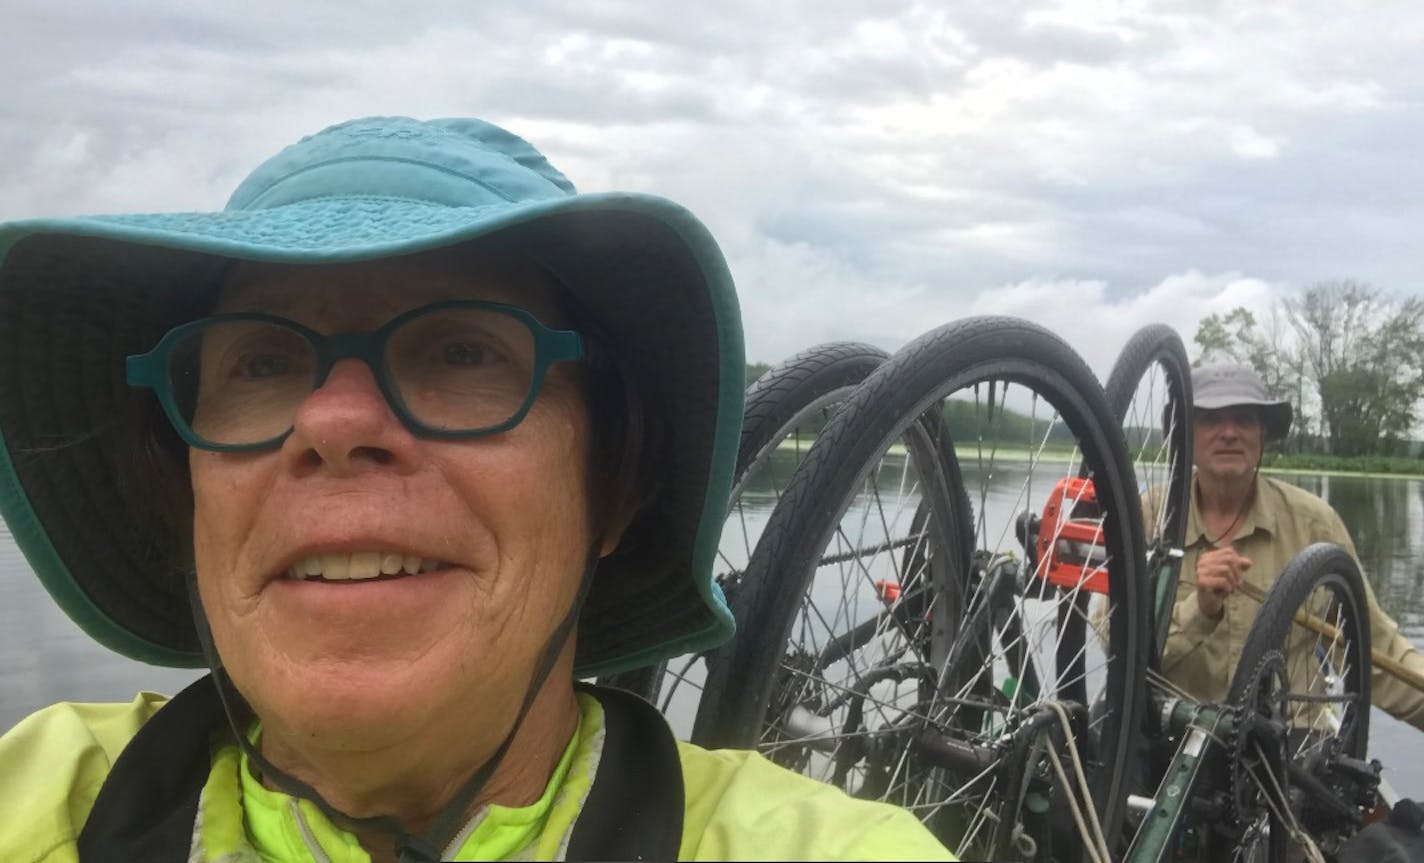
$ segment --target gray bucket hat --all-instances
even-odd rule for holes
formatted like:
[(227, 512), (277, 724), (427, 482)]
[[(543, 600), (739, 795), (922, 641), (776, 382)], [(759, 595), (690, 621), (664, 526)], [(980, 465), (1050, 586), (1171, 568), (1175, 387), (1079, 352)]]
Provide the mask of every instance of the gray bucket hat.
[(742, 413), (744, 361), (741, 321), (731, 277), (713, 237), (685, 208), (656, 196), (620, 193), (582, 194), (530, 144), (499, 127), (474, 119), (417, 120), (387, 117), (352, 120), (305, 138), (262, 164), (240, 185), (222, 212), (103, 216), (31, 220), (0, 225), (0, 510), (37, 576), (66, 613), (90, 636), (119, 653), (156, 665), (204, 665), (169, 520), (133, 476), (137, 442), (125, 438), (123, 417), (154, 409), (152, 394), (125, 384), (125, 356), (148, 351), (232, 260), (317, 264), (405, 255), (480, 240), (530, 257), (560, 280), (613, 346), (645, 404), (659, 406), (651, 420), (670, 456), (657, 495), (640, 509), (618, 549), (601, 562), (579, 619), (576, 670), (581, 675), (608, 673), (715, 646), (732, 635), (732, 618), (711, 573), (731, 483)]
[(1289, 401), (1271, 399), (1263, 380), (1250, 368), (1241, 364), (1219, 363), (1194, 368), (1192, 374), (1193, 404), (1195, 408), (1209, 410), (1248, 405), (1260, 408), (1266, 439), (1270, 441), (1282, 440), (1286, 437), (1293, 419), (1293, 411)]

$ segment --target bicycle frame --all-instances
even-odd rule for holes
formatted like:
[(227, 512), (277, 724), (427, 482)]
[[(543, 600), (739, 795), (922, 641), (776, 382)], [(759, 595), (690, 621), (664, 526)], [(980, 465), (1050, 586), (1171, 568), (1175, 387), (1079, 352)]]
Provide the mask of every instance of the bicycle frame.
[[(1184, 835), (1182, 831), (1193, 808), (1205, 806), (1207, 811), (1197, 813), (1204, 823), (1214, 820), (1213, 806), (1225, 809), (1220, 800), (1202, 792), (1220, 792), (1221, 774), (1227, 764), (1226, 741), (1251, 731), (1237, 726), (1241, 718), (1234, 711), (1222, 705), (1190, 703), (1176, 698), (1156, 698), (1149, 695), (1153, 702), (1148, 715), (1157, 717), (1155, 728), (1148, 734), (1159, 739), (1181, 738), (1152, 798), (1134, 798), (1129, 809), (1144, 813), (1125, 857), (1126, 863), (1159, 863), (1171, 859), (1182, 859)], [(1157, 569), (1153, 610), (1154, 649), (1148, 667), (1158, 670), (1180, 576), (1181, 550), (1169, 549)], [(1381, 787), (1378, 761), (1366, 763), (1343, 759), (1355, 774), (1356, 787), (1387, 801), (1393, 796), (1387, 785)], [(1331, 789), (1320, 786), (1312, 790), (1311, 777), (1291, 766), (1291, 783), (1302, 782), (1307, 796), (1318, 803), (1349, 808)], [(1196, 837), (1210, 846), (1222, 841), (1207, 830)]]
[(1195, 788), (1212, 755), (1223, 748), (1222, 739), (1233, 733), (1235, 720), (1230, 713), (1215, 705), (1193, 705), (1174, 700), (1165, 705), (1164, 730), (1181, 734), (1182, 740), (1124, 859), (1130, 863), (1155, 863), (1176, 855), (1174, 845), (1187, 812)]

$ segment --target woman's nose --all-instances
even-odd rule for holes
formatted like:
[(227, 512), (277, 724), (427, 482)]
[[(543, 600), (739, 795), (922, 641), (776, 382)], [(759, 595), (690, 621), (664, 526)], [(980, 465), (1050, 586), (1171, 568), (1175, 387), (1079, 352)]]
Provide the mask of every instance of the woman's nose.
[(335, 362), (324, 382), (303, 400), (294, 419), (292, 432), (282, 446), (294, 460), (294, 468), (303, 471), (324, 469), (339, 475), (352, 474), (373, 466), (389, 466), (406, 469), (413, 467), (419, 442), (405, 427), (388, 402), (369, 366), (361, 360), (349, 358)]

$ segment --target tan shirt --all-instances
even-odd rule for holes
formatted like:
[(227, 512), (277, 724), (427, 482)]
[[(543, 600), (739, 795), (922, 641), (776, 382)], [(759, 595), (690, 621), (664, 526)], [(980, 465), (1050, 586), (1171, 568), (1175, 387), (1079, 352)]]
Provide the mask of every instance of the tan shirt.
[[(1199, 516), (1196, 486), (1193, 482), (1179, 586), (1161, 667), (1168, 678), (1201, 701), (1224, 702), (1248, 632), (1261, 604), (1239, 592), (1226, 597), (1222, 618), (1213, 621), (1201, 614), (1196, 598), (1195, 571), (1201, 553), (1212, 548)], [(1345, 548), (1358, 560), (1355, 547), (1340, 518), (1323, 500), (1300, 488), (1259, 475), (1254, 503), (1243, 518), (1232, 544), (1237, 552), (1253, 561), (1243, 578), (1265, 592), (1291, 558), (1313, 542), (1332, 542)], [(1372, 676), (1372, 703), (1424, 731), (1424, 694), (1376, 669)], [(1397, 625), (1380, 607), (1366, 579), (1373, 648), (1424, 674), (1424, 658), (1399, 631)]]

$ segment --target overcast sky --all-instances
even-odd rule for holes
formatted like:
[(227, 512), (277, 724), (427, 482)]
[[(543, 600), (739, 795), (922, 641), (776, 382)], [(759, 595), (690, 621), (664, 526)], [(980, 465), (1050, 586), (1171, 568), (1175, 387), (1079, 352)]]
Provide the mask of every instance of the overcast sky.
[(1354, 277), (1400, 293), (1416, 293), (1424, 223), (1424, 8), (1413, 2), (1170, 3), (870, 2), (807, 0), (699, 4), (537, 0), (398, 4), (368, 2), (1, 0), (0, 218), (82, 212), (217, 208), (253, 164), (305, 133), (360, 114), (481, 115), (530, 139), (584, 190), (622, 189), (662, 193), (692, 208), (718, 236), (740, 287), (751, 359), (774, 361), (821, 340), (854, 338), (893, 348), (941, 321), (993, 311), (1030, 317), (1070, 338), (1101, 374), (1135, 326), (1160, 319), (1178, 326), (1188, 343), (1200, 316), (1242, 304), (1263, 310), (1272, 298), (1325, 278)]

